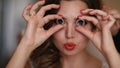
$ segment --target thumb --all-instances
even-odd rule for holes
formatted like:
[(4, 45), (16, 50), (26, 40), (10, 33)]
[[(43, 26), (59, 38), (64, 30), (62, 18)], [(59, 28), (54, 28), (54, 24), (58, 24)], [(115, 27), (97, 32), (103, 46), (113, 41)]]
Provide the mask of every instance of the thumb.
[(90, 30), (83, 28), (85, 27), (80, 26), (75, 28), (77, 29), (76, 30), (81, 33), (87, 37), (91, 40), (92, 40), (93, 34)]
[(50, 36), (61, 29), (65, 27), (62, 25), (56, 25), (54, 26), (49, 29), (47, 34), (49, 35), (47, 36)]

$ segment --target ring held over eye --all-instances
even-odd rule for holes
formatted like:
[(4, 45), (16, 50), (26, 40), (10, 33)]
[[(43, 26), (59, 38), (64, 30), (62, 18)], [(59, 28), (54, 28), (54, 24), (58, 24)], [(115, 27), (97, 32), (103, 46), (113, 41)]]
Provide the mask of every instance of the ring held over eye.
[(55, 19), (55, 24), (61, 25), (65, 23), (63, 18), (59, 19)]
[[(87, 23), (85, 20), (81, 19), (76, 19), (75, 23), (77, 26), (82, 25), (80, 26), (85, 26)], [(55, 19), (55, 24), (59, 25), (63, 25), (65, 22), (63, 18), (59, 19)]]
[(82, 19), (77, 19), (76, 21), (76, 25), (79, 26), (79, 25), (84, 26), (88, 23), (84, 20)]

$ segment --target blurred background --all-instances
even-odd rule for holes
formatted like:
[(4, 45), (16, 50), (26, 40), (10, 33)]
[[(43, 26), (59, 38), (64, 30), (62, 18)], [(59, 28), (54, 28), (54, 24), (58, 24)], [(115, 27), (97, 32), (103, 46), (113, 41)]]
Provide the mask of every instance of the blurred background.
[[(19, 41), (20, 35), (22, 31), (25, 27), (25, 22), (22, 16), (22, 14), (24, 7), (30, 3), (34, 3), (36, 1), (34, 0), (0, 0), (0, 68), (5, 68), (5, 66), (9, 60), (12, 55), (14, 51), (17, 46), (17, 44)], [(108, 7), (116, 9), (120, 12), (120, 0), (104, 0), (105, 3)]]

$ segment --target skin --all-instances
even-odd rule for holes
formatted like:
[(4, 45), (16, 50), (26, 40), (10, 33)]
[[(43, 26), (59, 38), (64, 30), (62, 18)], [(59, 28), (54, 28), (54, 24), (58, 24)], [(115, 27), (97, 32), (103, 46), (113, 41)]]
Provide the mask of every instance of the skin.
[[(28, 5), (24, 10), (23, 16), (27, 22), (27, 25), (25, 33), (23, 36), (23, 37), (16, 50), (11, 59), (6, 67), (7, 68), (24, 68), (25, 65), (28, 60), (30, 55), (32, 51), (40, 45), (47, 39), (52, 35), (53, 39), (53, 41), (58, 49), (60, 50), (61, 57), (60, 61), (62, 65), (62, 68), (101, 68), (101, 62), (97, 59), (89, 54), (86, 50), (88, 39), (92, 41), (95, 46), (101, 51), (108, 61), (110, 68), (119, 68), (120, 66), (120, 56), (117, 52), (114, 46), (114, 43), (112, 39), (112, 35), (110, 29), (115, 22), (115, 20), (111, 15), (107, 15), (107, 13), (100, 10), (87, 9), (87, 7), (85, 3), (81, 1), (77, 1), (61, 1), (61, 5), (55, 5), (55, 4), (44, 6), (37, 12), (35, 10), (44, 4), (44, 1), (40, 1), (38, 2), (34, 5)], [(59, 15), (57, 15), (60, 14), (63, 16), (67, 19), (67, 22), (63, 25), (56, 25), (52, 27), (48, 30), (44, 30), (43, 26), (51, 20), (53, 20), (57, 18), (61, 18), (61, 16)], [(74, 18), (78, 17), (79, 16), (79, 20), (80, 19), (84, 19), (91, 22), (93, 24), (99, 29), (95, 31), (91, 31), (91, 27), (90, 24), (88, 24), (84, 26), (76, 26), (76, 24), (74, 22)], [(75, 49), (71, 51), (68, 51), (64, 49), (63, 44), (70, 41), (71, 41), (75, 43), (76, 45)], [(58, 8), (61, 7), (58, 13), (54, 15), (48, 15), (44, 17), (43, 17), (45, 12), (50, 9), (53, 8)], [(91, 17), (86, 15), (86, 14), (95, 15), (97, 16), (97, 18)], [(64, 9), (68, 9), (69, 10), (64, 10)], [(86, 10), (82, 10), (81, 9), (84, 9)], [(80, 10), (82, 11), (81, 12), (80, 14)], [(83, 15), (81, 16), (80, 17), (79, 15)], [(67, 12), (66, 13), (66, 14), (63, 13)], [(79, 43), (83, 42), (82, 43), (82, 44)], [(71, 5), (72, 3), (72, 7)], [(30, 15), (29, 13), (30, 11)]]
[(113, 25), (111, 30), (113, 35), (115, 35), (113, 36), (117, 35), (120, 29), (120, 13), (115, 9), (111, 9), (107, 12), (110, 14), (116, 19), (116, 23)]
[[(64, 28), (55, 33), (54, 32), (53, 39), (54, 43), (56, 46), (60, 51), (62, 57), (61, 58), (62, 68), (74, 68), (79, 67), (77, 68), (81, 67), (86, 68), (88, 67), (84, 67), (87, 66), (91, 68), (95, 68), (97, 66), (93, 67), (93, 64), (89, 65), (90, 63), (91, 62), (97, 65), (99, 66), (97, 67), (99, 68), (100, 63), (99, 65), (98, 65), (99, 61), (95, 58), (89, 54), (87, 53), (86, 48), (86, 47), (88, 43), (88, 38), (86, 37), (82, 34), (78, 32), (75, 28), (77, 27), (75, 21), (76, 21), (75, 18), (76, 18), (80, 15), (83, 15), (80, 12), (80, 10), (85, 9), (87, 9), (87, 5), (84, 2), (80, 1), (74, 1), (70, 2), (66, 1), (62, 1), (61, 3), (61, 7), (58, 13), (58, 14), (62, 15), (65, 19)], [(68, 43), (66, 42), (71, 42), (77, 45), (76, 46), (72, 51), (70, 51), (66, 50), (64, 47), (64, 43)], [(91, 30), (91, 27), (89, 22), (88, 24), (84, 26), (86, 29)], [(87, 63), (84, 61), (88, 60), (88, 63)], [(88, 58), (93, 58), (89, 60), (88, 59)], [(97, 63), (95, 63), (96, 61)], [(86, 63), (86, 65), (84, 64)]]
[(103, 5), (103, 10), (107, 12), (109, 14), (113, 16), (116, 20), (115, 24), (112, 26), (111, 31), (113, 36), (114, 36), (119, 32), (120, 28), (120, 14), (118, 10), (110, 8), (105, 5)]
[[(76, 53), (80, 52), (85, 49), (88, 41), (88, 38), (87, 38), (82, 34), (75, 30), (76, 26), (77, 28), (78, 26), (77, 27), (75, 22), (77, 21), (75, 19), (80, 15), (82, 15), (80, 12), (81, 9), (83, 9), (87, 8), (87, 5), (85, 3), (78, 1), (69, 2), (67, 1), (62, 1), (61, 3), (61, 7), (58, 13), (58, 14), (62, 15), (65, 19), (65, 21), (63, 25), (64, 25), (64, 28), (55, 33), (54, 32), (53, 39), (53, 40), (57, 48), (63, 53), (67, 55), (75, 55)], [(71, 51), (68, 51), (64, 49), (63, 45), (68, 42), (72, 42), (77, 45), (75, 48), (75, 50)], [(91, 28), (90, 24), (88, 24), (84, 27), (90, 30)], [(68, 53), (70, 52), (70, 54)], [(70, 5), (71, 4), (73, 5)], [(70, 7), (67, 7), (68, 6)]]

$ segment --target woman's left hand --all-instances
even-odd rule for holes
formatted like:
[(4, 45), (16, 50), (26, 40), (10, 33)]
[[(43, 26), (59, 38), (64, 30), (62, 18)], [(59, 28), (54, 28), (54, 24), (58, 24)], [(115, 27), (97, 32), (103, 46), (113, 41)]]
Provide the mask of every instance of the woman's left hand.
[[(76, 26), (76, 30), (83, 34), (90, 39), (93, 43), (103, 54), (107, 59), (109, 63), (111, 68), (116, 68), (120, 67), (120, 56), (117, 51), (114, 44), (112, 37), (111, 28), (115, 22), (115, 20), (112, 16), (107, 14), (106, 12), (99, 10), (90, 9), (86, 9), (80, 12), (84, 15), (81, 17), (80, 18), (80, 19), (84, 19), (91, 22), (95, 26), (97, 27), (97, 30), (93, 31), (91, 31), (87, 29), (86, 28), (81, 26), (77, 27)], [(93, 15), (96, 17), (89, 16), (87, 15)], [(119, 63), (116, 63), (117, 62)]]
[[(106, 33), (111, 34), (110, 30), (115, 21), (115, 19), (111, 16), (104, 12), (100, 10), (87, 9), (83, 11), (82, 12), (83, 16), (78, 18), (83, 19), (84, 19), (91, 22), (95, 27), (96, 25), (97, 29), (95, 31), (91, 31), (81, 26), (77, 27), (77, 30), (82, 33), (86, 36), (95, 44), (98, 49), (102, 52), (107, 49), (103, 49), (107, 47), (101, 46), (103, 45), (103, 41), (101, 41), (105, 39), (103, 39), (104, 33)], [(98, 18), (96, 18), (92, 16), (88, 16), (88, 14), (91, 15), (93, 15), (97, 17)], [(109, 39), (108, 41), (110, 41)]]
[(108, 7), (105, 5), (103, 7), (103, 11), (104, 11), (113, 16), (116, 20), (116, 21), (112, 27), (111, 30), (113, 36), (117, 35), (120, 30), (120, 14), (118, 10), (117, 9), (113, 9)]

